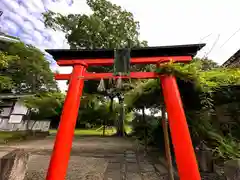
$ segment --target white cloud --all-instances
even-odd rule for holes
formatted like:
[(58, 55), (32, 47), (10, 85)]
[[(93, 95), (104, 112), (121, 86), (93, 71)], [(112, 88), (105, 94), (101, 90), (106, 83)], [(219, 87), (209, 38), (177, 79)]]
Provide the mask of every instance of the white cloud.
[(32, 5), (36, 7), (38, 9), (37, 12), (44, 12), (45, 11), (44, 6), (42, 2), (43, 1), (31, 1)]
[(75, 14), (79, 14), (83, 13), (88, 14), (91, 12), (89, 7), (87, 5), (85, 0), (75, 0), (73, 4), (67, 8), (66, 9), (66, 5), (64, 1), (59, 1), (54, 3), (50, 3), (48, 7), (49, 7), (49, 9), (55, 12), (57, 12), (65, 15), (70, 13)]
[[(15, 1), (1, 0), (1, 8), (3, 6), (7, 8), (8, 10), (12, 12), (13, 10), (13, 12), (17, 12), (17, 10), (19, 6), (20, 5), (16, 2)], [(3, 10), (5, 10), (4, 8)]]
[(12, 20), (5, 19), (5, 22), (3, 23), (2, 24), (1, 30), (4, 32), (8, 32), (10, 34), (17, 34), (19, 30), (19, 29), (14, 22), (10, 21)]
[(40, 45), (42, 43), (43, 39), (43, 38), (42, 34), (38, 31), (34, 31), (33, 36), (34, 41), (35, 39), (36, 44)]
[[(13, 0), (2, 0), (0, 9), (3, 10), (3, 15), (0, 22), (1, 31), (8, 33), (11, 35), (20, 37), (22, 41), (26, 43), (30, 43), (38, 47), (51, 48), (61, 48), (66, 47), (66, 42), (64, 42), (65, 37), (62, 33), (56, 32), (45, 28), (43, 21), (43, 17), (42, 17), (41, 13), (48, 9), (50, 4), (54, 6), (54, 2), (49, 0), (28, 0), (30, 1), (20, 0), (17, 1)], [(61, 3), (64, 8), (68, 10), (68, 4), (71, 4), (71, 0), (60, 0), (55, 3)]]
[[(34, 30), (33, 23), (30, 21), (26, 20), (22, 22), (24, 23), (22, 26), (23, 31), (27, 32), (25, 33), (29, 32), (33, 32)], [(17, 24), (16, 21), (15, 23)]]

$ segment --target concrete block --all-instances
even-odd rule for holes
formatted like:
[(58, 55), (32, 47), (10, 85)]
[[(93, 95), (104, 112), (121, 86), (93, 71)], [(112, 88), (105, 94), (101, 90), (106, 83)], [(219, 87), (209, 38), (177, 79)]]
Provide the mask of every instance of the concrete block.
[(15, 149), (17, 150), (14, 150), (9, 153), (0, 153), (0, 180), (24, 180), (27, 169), (27, 165), (29, 157), (29, 154), (23, 150), (19, 149)]

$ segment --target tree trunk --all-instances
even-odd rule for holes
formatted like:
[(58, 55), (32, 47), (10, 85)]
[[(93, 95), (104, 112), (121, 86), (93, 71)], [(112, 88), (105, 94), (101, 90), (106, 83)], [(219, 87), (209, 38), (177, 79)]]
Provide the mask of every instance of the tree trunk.
[(106, 120), (104, 118), (103, 123), (103, 136), (105, 136), (106, 123), (105, 122)]
[(168, 168), (168, 170), (169, 180), (174, 180), (174, 176), (172, 164), (171, 151), (169, 141), (168, 127), (168, 123), (167, 121), (165, 107), (163, 107), (161, 108), (162, 114), (162, 125), (164, 134), (165, 150), (166, 157)]
[(125, 135), (124, 128), (124, 103), (123, 99), (122, 99), (118, 97), (120, 106), (120, 111), (119, 115), (120, 113), (117, 123), (117, 131), (116, 135), (120, 137), (123, 137)]
[[(112, 114), (113, 110), (113, 99), (115, 99), (111, 96), (109, 97), (110, 99), (110, 104), (109, 109), (109, 113)], [(104, 119), (103, 122), (103, 136), (105, 136), (106, 125), (107, 125), (106, 119)]]
[(148, 139), (147, 134), (147, 125), (145, 117), (145, 108), (143, 105), (142, 110), (142, 117), (144, 128), (144, 149), (146, 154), (147, 150), (148, 140), (147, 137)]

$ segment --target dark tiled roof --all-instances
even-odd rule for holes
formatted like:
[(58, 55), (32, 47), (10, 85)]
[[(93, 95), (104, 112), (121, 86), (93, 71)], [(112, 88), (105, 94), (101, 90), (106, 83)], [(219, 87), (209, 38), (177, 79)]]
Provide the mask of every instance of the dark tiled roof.
[(223, 64), (222, 66), (225, 67), (240, 67), (240, 50), (239, 50), (232, 56), (224, 63)]
[[(150, 47), (138, 48), (132, 48), (131, 51), (131, 57), (141, 57), (172, 56), (195, 56), (198, 50), (199, 51), (203, 46), (204, 48), (205, 44), (188, 44), (186, 45), (165, 46)], [(65, 60), (74, 59), (96, 59), (96, 58), (100, 59), (109, 58), (113, 58), (114, 56), (114, 49), (104, 49), (84, 50), (63, 49), (47, 49), (46, 51), (50, 54), (52, 55), (55, 60), (59, 60), (60, 58)]]

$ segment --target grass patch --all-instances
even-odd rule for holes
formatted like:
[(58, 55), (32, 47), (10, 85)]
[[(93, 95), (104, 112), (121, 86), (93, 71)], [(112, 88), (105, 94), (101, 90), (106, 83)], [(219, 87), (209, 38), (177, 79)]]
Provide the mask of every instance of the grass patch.
[(4, 139), (12, 137), (15, 133), (13, 132), (8, 132), (0, 131), (0, 139)]
[(14, 137), (22, 136), (26, 133), (19, 131), (0, 131), (0, 139), (6, 139)]
[(32, 139), (45, 138), (47, 135), (48, 137), (48, 132), (28, 131), (0, 131), (0, 143), (6, 143), (16, 141), (28, 140)]
[(25, 133), (24, 132), (16, 131), (8, 132), (10, 131), (0, 131), (0, 143), (5, 143), (12, 140), (21, 140), (25, 137)]
[(127, 134), (133, 133), (132, 132), (132, 127), (130, 126), (125, 125), (125, 127), (124, 127)]
[[(98, 136), (96, 135), (100, 136), (103, 135), (103, 129), (101, 126), (100, 128), (88, 129), (75, 129), (74, 134), (75, 135), (92, 136), (90, 135), (95, 136), (93, 135)], [(106, 128), (105, 131), (105, 135), (108, 136), (114, 135), (116, 132), (116, 128)], [(132, 132), (132, 128), (129, 126), (125, 126), (126, 133), (128, 134)], [(51, 129), (50, 132), (50, 134), (56, 134), (57, 132), (57, 130), (55, 129)]]
[[(99, 135), (99, 136), (103, 135), (103, 131), (102, 130), (92, 129), (77, 129), (74, 131), (74, 135), (86, 135), (84, 136), (90, 135), (88, 136), (95, 135)], [(105, 131), (105, 135), (108, 136), (110, 136), (116, 133), (116, 130), (114, 129), (106, 129)], [(55, 130), (51, 129), (53, 130), (50, 130), (50, 134), (56, 134), (57, 130), (53, 129)]]

